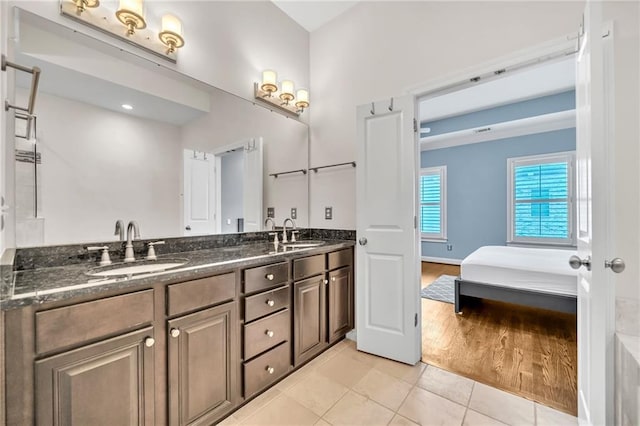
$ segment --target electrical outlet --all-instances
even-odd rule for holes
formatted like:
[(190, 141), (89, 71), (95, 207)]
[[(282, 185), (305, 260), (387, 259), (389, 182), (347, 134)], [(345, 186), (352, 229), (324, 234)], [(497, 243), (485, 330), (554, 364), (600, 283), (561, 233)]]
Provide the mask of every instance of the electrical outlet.
[(447, 244), (447, 251), (452, 251), (453, 247), (453, 245), (451, 244)]
[(226, 221), (227, 226), (228, 225), (231, 225), (231, 220), (229, 217)]
[(267, 210), (267, 218), (275, 218), (275, 208), (273, 207), (268, 207)]
[(332, 207), (325, 207), (325, 220), (332, 220)]
[(290, 215), (291, 219), (296, 220), (297, 218), (297, 208), (292, 206)]

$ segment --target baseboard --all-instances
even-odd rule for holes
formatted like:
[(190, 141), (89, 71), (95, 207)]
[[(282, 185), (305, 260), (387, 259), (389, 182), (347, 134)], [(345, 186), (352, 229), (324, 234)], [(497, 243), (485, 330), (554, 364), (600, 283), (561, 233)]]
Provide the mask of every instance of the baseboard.
[(421, 259), (424, 262), (428, 262), (445, 264), (456, 265), (461, 265), (462, 260), (460, 259), (443, 258), (437, 257), (422, 256)]

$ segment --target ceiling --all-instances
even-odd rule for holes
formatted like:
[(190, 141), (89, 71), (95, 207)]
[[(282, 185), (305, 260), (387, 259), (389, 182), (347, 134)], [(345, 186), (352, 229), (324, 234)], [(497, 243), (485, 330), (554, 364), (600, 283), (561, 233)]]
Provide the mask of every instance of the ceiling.
[(420, 122), (427, 122), (468, 113), (498, 106), (562, 92), (575, 88), (575, 58), (571, 56), (559, 61), (552, 61), (520, 70), (505, 73), (503, 77), (483, 83), (479, 83), (470, 87), (440, 96), (423, 99), (420, 103)]
[(358, 1), (338, 1), (328, 0), (324, 1), (312, 0), (298, 0), (294, 1), (290, 0), (271, 0), (274, 4), (295, 21), (309, 32), (314, 31), (343, 13), (358, 3)]

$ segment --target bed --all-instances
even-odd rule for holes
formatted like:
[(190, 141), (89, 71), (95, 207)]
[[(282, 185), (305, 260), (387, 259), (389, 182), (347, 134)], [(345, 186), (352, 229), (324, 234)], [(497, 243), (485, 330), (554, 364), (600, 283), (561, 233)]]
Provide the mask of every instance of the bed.
[(460, 277), (455, 280), (455, 312), (461, 313), (465, 302), (468, 297), (482, 298), (564, 312), (576, 313), (577, 305), (577, 272), (569, 267), (568, 258), (576, 252), (571, 250), (494, 246), (484, 246), (473, 252), (462, 261)]

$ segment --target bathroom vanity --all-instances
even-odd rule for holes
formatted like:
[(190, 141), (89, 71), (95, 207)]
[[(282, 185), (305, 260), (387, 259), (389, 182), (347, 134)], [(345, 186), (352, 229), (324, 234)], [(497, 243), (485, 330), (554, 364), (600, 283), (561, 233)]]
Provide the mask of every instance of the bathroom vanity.
[[(128, 278), (93, 280), (85, 274), (94, 264), (83, 263), (21, 271), (15, 274), (13, 298), (3, 302), (2, 311), (5, 321), (7, 424), (101, 424), (107, 418), (109, 424), (186, 425), (215, 423), (342, 338), (354, 325), (353, 240), (328, 240), (321, 246), (294, 250), (274, 251), (273, 243), (261, 242), (172, 254), (188, 260), (184, 267)], [(19, 286), (28, 282), (31, 288), (19, 290)]]

